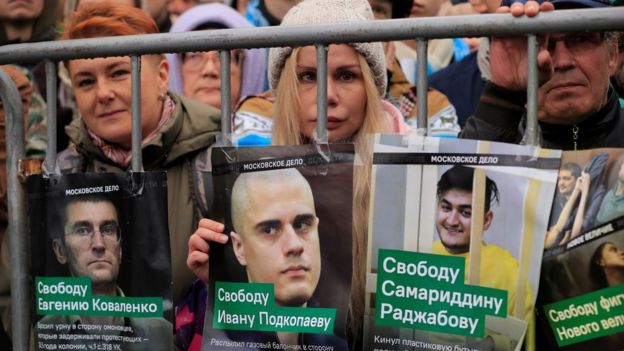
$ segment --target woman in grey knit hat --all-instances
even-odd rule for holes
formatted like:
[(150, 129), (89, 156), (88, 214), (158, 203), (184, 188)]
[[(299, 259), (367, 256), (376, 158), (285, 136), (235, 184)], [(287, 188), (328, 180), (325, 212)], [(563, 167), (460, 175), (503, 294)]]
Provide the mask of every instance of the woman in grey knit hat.
[[(328, 57), (328, 141), (348, 140), (356, 143), (356, 153), (365, 166), (356, 167), (354, 174), (353, 229), (353, 268), (350, 328), (351, 340), (357, 345), (362, 340), (361, 329), (362, 317), (364, 313), (364, 293), (368, 214), (370, 185), (370, 163), (373, 149), (365, 135), (373, 133), (410, 133), (399, 111), (383, 99), (387, 83), (385, 58), (382, 43), (365, 43), (335, 44), (329, 46)], [(273, 131), (273, 145), (295, 145), (309, 142), (315, 138), (316, 122), (316, 52), (313, 46), (294, 48), (271, 48), (269, 55), (269, 81), (276, 97)], [(306, 0), (291, 9), (283, 19), (281, 26), (356, 22), (373, 20), (373, 15), (367, 0)]]
[[(357, 156), (364, 166), (357, 166), (354, 176), (353, 223), (353, 268), (350, 328), (349, 332), (353, 349), (358, 349), (362, 339), (362, 321), (364, 314), (364, 292), (368, 213), (372, 148), (365, 135), (373, 133), (411, 133), (411, 128), (406, 125), (400, 112), (393, 105), (383, 100), (387, 83), (385, 56), (381, 43), (348, 43), (329, 45), (327, 66), (328, 78), (328, 119), (327, 123), (329, 142), (348, 141), (355, 143)], [(272, 143), (276, 145), (298, 145), (314, 141), (317, 120), (316, 103), (316, 52), (314, 46), (293, 48), (285, 47), (269, 49), (269, 81), (275, 97)], [(373, 14), (367, 0), (305, 0), (290, 10), (283, 19), (281, 26), (356, 22), (373, 20)], [(225, 238), (220, 235), (223, 225), (204, 218), (189, 241), (188, 266), (204, 281), (208, 280), (207, 241), (217, 241), (222, 243)]]

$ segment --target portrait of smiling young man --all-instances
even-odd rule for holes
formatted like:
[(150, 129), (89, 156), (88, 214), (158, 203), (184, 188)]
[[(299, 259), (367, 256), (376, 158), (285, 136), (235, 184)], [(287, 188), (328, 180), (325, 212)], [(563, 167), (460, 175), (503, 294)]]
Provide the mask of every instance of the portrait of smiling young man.
[[(435, 224), (436, 230), (440, 240), (433, 242), (432, 253), (436, 254), (457, 256), (465, 259), (466, 274), (465, 281), (468, 281), (468, 274), (471, 233), (473, 216), (483, 216), (483, 232), (487, 231), (491, 227), (495, 217), (492, 207), (499, 202), (500, 196), (497, 184), (491, 178), (486, 177), (484, 190), (485, 194), (484, 213), (473, 213), (473, 190), (474, 168), (460, 165), (455, 165), (444, 172), (438, 181)], [(483, 242), (481, 248), (481, 260), (479, 272), (479, 285), (508, 291), (508, 313), (512, 312), (515, 305), (516, 287), (516, 280), (519, 266), (518, 261), (509, 251), (495, 244)], [(526, 294), (526, 300), (525, 307), (527, 319), (532, 313), (533, 304), (531, 294)]]

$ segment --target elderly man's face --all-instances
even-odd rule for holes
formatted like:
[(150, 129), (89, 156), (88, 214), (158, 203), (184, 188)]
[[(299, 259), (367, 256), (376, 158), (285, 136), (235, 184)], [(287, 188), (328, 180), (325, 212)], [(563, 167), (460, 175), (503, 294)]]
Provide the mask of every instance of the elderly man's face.
[[(470, 245), (472, 206), (472, 193), (467, 191), (456, 189), (451, 189), (441, 195), (437, 202), (436, 223), (436, 227), (442, 243), (448, 252), (452, 254), (458, 254), (468, 252)], [(483, 231), (488, 229), (492, 219), (492, 211), (487, 211), (484, 218)]]
[(67, 209), (67, 220), (65, 224), (64, 245), (55, 250), (60, 263), (67, 264), (72, 276), (85, 276), (90, 278), (94, 286), (101, 284), (115, 284), (118, 275), (121, 258), (121, 247), (119, 239), (119, 228), (117, 211), (112, 203), (104, 201), (88, 202), (75, 202), (70, 204)]
[(246, 267), (248, 276), (250, 282), (274, 284), (276, 305), (284, 306), (301, 306), (306, 304), (313, 294), (319, 280), (321, 267), (318, 231), (318, 218), (316, 217), (312, 195), (301, 183), (291, 182), (260, 182), (254, 182), (253, 191), (246, 206), (239, 234), (233, 234), (233, 244), (239, 262)]
[(601, 33), (578, 33), (574, 34), (553, 34), (541, 39), (552, 58), (552, 77), (539, 88), (539, 120), (550, 123), (568, 125), (578, 123), (593, 113), (597, 112), (605, 103), (609, 84), (609, 78), (615, 71), (618, 58), (617, 45), (605, 39)]

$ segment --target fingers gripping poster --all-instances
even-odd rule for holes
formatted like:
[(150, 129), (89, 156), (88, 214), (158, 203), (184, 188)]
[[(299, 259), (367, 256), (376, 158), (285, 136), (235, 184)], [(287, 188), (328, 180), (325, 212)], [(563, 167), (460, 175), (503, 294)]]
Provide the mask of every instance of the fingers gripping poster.
[(210, 267), (207, 306), (202, 350), (348, 350), (346, 338), (346, 325), (352, 273), (352, 230), (353, 146), (349, 144), (332, 144), (318, 147), (311, 145), (284, 147), (242, 148), (215, 148), (212, 155), (216, 210), (229, 238), (227, 244), (210, 243)]
[(561, 350), (620, 350), (624, 348), (624, 149), (607, 148), (578, 151), (564, 151), (545, 245), (537, 312), (543, 331), (544, 349)]
[(540, 149), (523, 146), (481, 141), (378, 135), (375, 143), (371, 201), (364, 343), (366, 350), (384, 349), (389, 350), (453, 349), (472, 350), (519, 350), (530, 323), (538, 285), (541, 256), (560, 158), (560, 151)]
[(37, 350), (151, 350), (169, 348), (173, 343), (170, 254), (167, 215), (166, 173), (162, 172), (149, 173), (85, 174), (34, 176), (27, 179), (29, 221), (31, 236), (34, 303), (33, 319), (35, 334), (35, 346)]

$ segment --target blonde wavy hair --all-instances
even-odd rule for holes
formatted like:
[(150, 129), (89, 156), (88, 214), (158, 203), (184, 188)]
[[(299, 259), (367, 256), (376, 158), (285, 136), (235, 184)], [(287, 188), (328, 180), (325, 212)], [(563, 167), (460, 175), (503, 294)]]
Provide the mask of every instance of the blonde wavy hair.
[[(368, 217), (371, 175), (372, 153), (372, 139), (367, 136), (374, 133), (389, 132), (389, 125), (385, 122), (379, 93), (374, 81), (371, 69), (365, 59), (358, 53), (358, 60), (362, 73), (366, 95), (366, 103), (365, 116), (362, 125), (354, 135), (349, 139), (355, 143), (356, 157), (356, 167), (354, 173), (353, 194), (353, 265), (350, 330), (353, 339), (359, 342), (362, 338), (362, 323), (361, 318), (364, 314), (365, 278), (368, 229)], [(272, 139), (274, 145), (300, 145), (306, 143), (308, 139), (300, 133), (300, 119), (301, 101), (299, 97), (299, 84), (296, 68), (300, 48), (295, 48), (286, 61), (282, 70), (279, 82), (275, 90), (276, 103), (275, 103)]]

